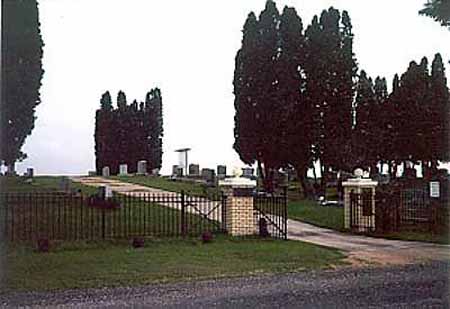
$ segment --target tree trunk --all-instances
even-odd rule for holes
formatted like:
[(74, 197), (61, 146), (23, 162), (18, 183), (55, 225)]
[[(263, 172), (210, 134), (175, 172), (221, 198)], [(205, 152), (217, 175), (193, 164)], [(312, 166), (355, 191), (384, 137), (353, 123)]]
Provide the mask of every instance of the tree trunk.
[(257, 163), (257, 167), (260, 180), (259, 178), (258, 181), (259, 179), (262, 183), (264, 187), (265, 180), (265, 177), (262, 166), (260, 161), (258, 159)]
[(314, 189), (309, 182), (307, 178), (307, 167), (303, 166), (300, 166), (296, 168), (298, 178), (302, 188), (303, 198), (306, 199), (315, 199), (315, 194)]
[(326, 190), (328, 175), (328, 168), (324, 163), (323, 168), (320, 187), (320, 192), (318, 192), (318, 196), (319, 195), (325, 196), (323, 197), (326, 198)]
[(15, 162), (11, 162), (13, 163), (7, 163), (6, 165), (7, 169), (6, 171), (6, 175), (16, 175), (15, 166)]
[(263, 183), (264, 185), (264, 190), (270, 193), (272, 193), (274, 190), (273, 177), (273, 169), (268, 166), (269, 165), (264, 164), (264, 169), (265, 175)]

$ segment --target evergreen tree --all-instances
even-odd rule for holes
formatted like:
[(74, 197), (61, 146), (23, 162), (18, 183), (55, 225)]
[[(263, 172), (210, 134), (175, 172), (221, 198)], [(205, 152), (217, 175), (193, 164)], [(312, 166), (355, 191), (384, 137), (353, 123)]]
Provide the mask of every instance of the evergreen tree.
[(323, 11), (319, 19), (315, 16), (306, 31), (306, 41), (308, 48), (308, 54), (305, 64), (307, 79), (307, 96), (312, 108), (313, 126), (313, 147), (315, 158), (320, 160), (322, 175), (322, 191), (325, 187), (327, 176), (330, 168), (337, 170), (348, 169), (346, 159), (349, 155), (353, 118), (352, 120), (353, 108), (354, 80), (357, 70), (357, 65), (353, 53), (353, 41), (352, 26), (348, 13), (344, 11), (341, 18), (339, 11), (331, 7), (330, 9)]
[(428, 0), (425, 4), (423, 9), (419, 11), (419, 14), (427, 16), (432, 18), (436, 21), (441, 23), (441, 25), (450, 28), (450, 0)]
[(429, 161), (435, 168), (437, 164), (437, 160), (449, 162), (450, 160), (449, 137), (450, 96), (444, 67), (440, 53), (436, 54), (432, 63), (431, 79), (430, 84), (430, 121), (431, 123), (427, 131), (426, 138), (430, 141), (432, 152), (432, 156)]
[(103, 166), (110, 166), (114, 156), (111, 147), (113, 145), (115, 137), (112, 134), (113, 125), (112, 122), (112, 112), (113, 108), (111, 98), (109, 91), (106, 91), (102, 96), (100, 102), (100, 109), (96, 110), (95, 123), (95, 132), (94, 136), (95, 142), (96, 170), (97, 174), (101, 175)]
[(148, 166), (150, 169), (161, 168), (162, 162), (162, 147), (163, 127), (162, 104), (162, 99), (160, 90), (156, 88), (147, 93), (146, 97), (147, 115), (147, 119), (148, 123), (146, 128), (147, 144), (147, 153), (146, 155), (148, 163)]
[(355, 103), (356, 115), (356, 122), (354, 132), (357, 142), (354, 146), (358, 148), (352, 150), (359, 155), (358, 163), (362, 163), (367, 168), (369, 166), (372, 174), (375, 165), (376, 167), (377, 160), (376, 153), (377, 145), (376, 140), (377, 136), (376, 127), (377, 126), (376, 121), (376, 97), (372, 80), (371, 78), (367, 76), (366, 72), (362, 69), (357, 86)]
[(310, 109), (307, 103), (305, 94), (306, 90), (306, 77), (304, 71), (306, 52), (302, 21), (298, 15), (294, 8), (285, 7), (282, 14), (280, 23), (281, 53), (277, 65), (279, 80), (279, 104), (282, 109), (280, 116), (276, 121), (279, 129), (279, 147), (278, 151), (283, 151), (282, 159), (295, 167), (302, 187), (304, 198), (314, 198), (314, 193), (307, 180), (307, 170), (312, 164), (311, 135), (311, 124)]
[(21, 151), (26, 138), (33, 131), (35, 119), (35, 107), (41, 102), (39, 90), (43, 73), (42, 65), (43, 45), (40, 29), (38, 6), (35, 0), (22, 1), (4, 0), (2, 4), (2, 94), (0, 112), (0, 130), (1, 134), (0, 159), (7, 167), (9, 173), (14, 173), (14, 165), (16, 161), (26, 159), (26, 154)]
[(243, 29), (242, 47), (237, 53), (235, 60), (235, 68), (233, 85), (235, 98), (234, 103), (235, 109), (234, 124), (234, 133), (235, 139), (233, 147), (239, 155), (241, 160), (247, 164), (253, 164), (257, 158), (256, 145), (256, 140), (253, 135), (256, 124), (256, 115), (258, 91), (255, 79), (257, 72), (257, 61), (258, 57), (257, 46), (258, 39), (257, 30), (257, 18), (252, 11), (248, 16)]

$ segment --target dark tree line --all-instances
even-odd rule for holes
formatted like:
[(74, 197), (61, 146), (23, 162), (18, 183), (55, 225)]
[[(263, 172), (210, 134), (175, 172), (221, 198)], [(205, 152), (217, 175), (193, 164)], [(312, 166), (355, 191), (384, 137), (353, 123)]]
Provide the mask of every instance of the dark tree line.
[(21, 150), (27, 136), (31, 134), (34, 127), (35, 115), (35, 108), (40, 102), (40, 95), (39, 91), (43, 74), (42, 64), (43, 44), (40, 29), (38, 6), (36, 0), (3, 0), (2, 5), (2, 68), (1, 87), (0, 128), (0, 159), (10, 173), (14, 173), (14, 165), (16, 161), (21, 161), (27, 157)]
[(147, 160), (147, 171), (157, 168), (161, 168), (162, 162), (162, 146), (163, 128), (162, 99), (160, 90), (156, 88), (148, 92), (144, 102), (139, 103), (135, 100), (128, 105), (125, 93), (120, 90), (117, 96), (117, 108), (114, 109), (109, 91), (105, 92), (102, 96), (100, 102), (100, 109), (96, 110), (95, 139), (96, 171), (100, 175), (103, 167), (109, 166), (111, 174), (119, 174), (119, 164), (128, 164), (128, 172), (133, 173), (137, 172), (137, 162), (141, 160)]
[(305, 193), (309, 198), (315, 193), (307, 180), (306, 173), (316, 162), (322, 174), (320, 186), (322, 191), (331, 172), (346, 171), (350, 172), (358, 166), (376, 174), (385, 166), (394, 178), (397, 166), (406, 162), (422, 163), (425, 169), (436, 170), (437, 162), (448, 160), (448, 123), (449, 93), (446, 82), (444, 68), (440, 54), (436, 55), (429, 73), (426, 57), (419, 65), (412, 61), (407, 73), (394, 78), (392, 93), (388, 93), (386, 79), (378, 76), (374, 81), (363, 71), (359, 71), (353, 49), (353, 37), (351, 19), (346, 11), (340, 12), (332, 7), (315, 17), (304, 32), (301, 19), (294, 8), (285, 7), (281, 15), (273, 1), (269, 0), (258, 18), (253, 12), (248, 15), (243, 31), (242, 47), (237, 53), (234, 79), (235, 109), (234, 148), (244, 163), (251, 164), (257, 163), (267, 189), (272, 190), (273, 171), (290, 166), (295, 167)]

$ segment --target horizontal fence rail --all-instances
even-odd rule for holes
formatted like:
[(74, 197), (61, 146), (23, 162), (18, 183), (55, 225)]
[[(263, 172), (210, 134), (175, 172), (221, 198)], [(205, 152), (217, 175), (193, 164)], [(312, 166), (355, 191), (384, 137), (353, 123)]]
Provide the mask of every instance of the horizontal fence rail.
[(199, 235), (204, 232), (218, 233), (225, 232), (225, 219), (224, 196), (220, 195), (204, 197), (191, 196), (184, 193), (146, 194), (137, 192), (115, 193), (113, 197), (105, 200), (94, 196), (89, 196), (56, 192), (46, 193), (0, 193), (0, 228), (5, 239), (11, 241), (32, 241), (44, 238), (55, 240), (85, 240), (157, 236), (192, 236)]

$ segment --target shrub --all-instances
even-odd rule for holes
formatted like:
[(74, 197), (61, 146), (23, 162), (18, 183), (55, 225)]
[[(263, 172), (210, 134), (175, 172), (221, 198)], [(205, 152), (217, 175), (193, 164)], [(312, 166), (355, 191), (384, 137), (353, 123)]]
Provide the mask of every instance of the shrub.
[(144, 247), (144, 238), (142, 237), (134, 237), (132, 242), (132, 246), (135, 248), (140, 248)]
[(202, 242), (205, 243), (209, 243), (213, 240), (213, 236), (211, 232), (210, 231), (206, 231), (202, 233)]
[(38, 247), (38, 251), (41, 252), (49, 252), (49, 239), (47, 238), (40, 238), (42, 239), (38, 239), (37, 243)]

